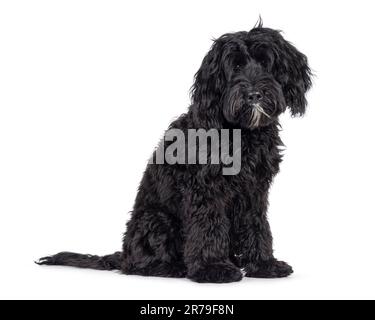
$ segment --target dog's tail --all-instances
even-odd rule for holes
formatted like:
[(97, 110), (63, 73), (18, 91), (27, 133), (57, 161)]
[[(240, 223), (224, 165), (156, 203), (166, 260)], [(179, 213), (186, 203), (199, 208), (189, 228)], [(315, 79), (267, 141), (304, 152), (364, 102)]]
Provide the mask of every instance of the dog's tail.
[(43, 257), (34, 263), (41, 265), (52, 265), (69, 266), (83, 268), (87, 268), (99, 270), (121, 270), (122, 252), (117, 252), (113, 254), (104, 256), (87, 255), (68, 252), (62, 252), (52, 256)]

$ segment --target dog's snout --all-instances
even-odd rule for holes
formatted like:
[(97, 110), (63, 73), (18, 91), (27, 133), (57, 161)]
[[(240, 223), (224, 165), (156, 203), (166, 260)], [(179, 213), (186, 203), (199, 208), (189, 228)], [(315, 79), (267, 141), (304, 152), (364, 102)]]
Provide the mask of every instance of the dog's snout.
[(256, 103), (262, 100), (263, 99), (263, 95), (259, 92), (257, 91), (253, 91), (248, 94), (248, 101), (251, 103)]

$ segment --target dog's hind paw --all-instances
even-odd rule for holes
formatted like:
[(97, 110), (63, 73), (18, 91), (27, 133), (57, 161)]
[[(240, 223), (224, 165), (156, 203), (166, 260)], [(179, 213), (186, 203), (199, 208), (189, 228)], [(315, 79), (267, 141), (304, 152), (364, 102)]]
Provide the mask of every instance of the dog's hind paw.
[(279, 261), (275, 259), (269, 259), (271, 260), (248, 264), (245, 268), (245, 277), (262, 278), (281, 278), (286, 277), (292, 274), (294, 269), (286, 263), (282, 261)]
[(196, 282), (203, 283), (226, 283), (240, 281), (243, 276), (241, 270), (234, 265), (230, 262), (216, 262), (218, 263), (213, 263), (202, 266), (192, 273), (188, 273), (188, 278)]

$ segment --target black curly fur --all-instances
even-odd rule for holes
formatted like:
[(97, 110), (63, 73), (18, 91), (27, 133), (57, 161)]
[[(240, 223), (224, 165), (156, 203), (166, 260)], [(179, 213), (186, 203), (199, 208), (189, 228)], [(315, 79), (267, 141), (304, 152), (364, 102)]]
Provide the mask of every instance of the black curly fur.
[(119, 270), (121, 266), (121, 252), (117, 252), (113, 254), (100, 257), (101, 256), (79, 254), (75, 253), (67, 252), (62, 252), (53, 256), (49, 256), (41, 258), (35, 263), (42, 265), (55, 265), (70, 266), (82, 268), (87, 268), (101, 270)]
[[(226, 34), (215, 40), (196, 75), (192, 91), (192, 104), (188, 111), (169, 126), (186, 131), (190, 129), (241, 129), (241, 170), (238, 175), (226, 176), (221, 173), (221, 165), (186, 165), (178, 164), (148, 165), (140, 185), (131, 218), (127, 225), (127, 230), (123, 240), (123, 252), (103, 257), (63, 253), (41, 259), (38, 263), (50, 265), (66, 265), (104, 270), (120, 269), (123, 273), (149, 276), (186, 277), (198, 282), (212, 282), (221, 283), (241, 280), (244, 272), (245, 276), (268, 278), (287, 276), (293, 272), (291, 267), (284, 262), (277, 261), (273, 256), (272, 237), (267, 219), (268, 191), (273, 178), (278, 171), (281, 160), (278, 116), (288, 107), (293, 115), (303, 115), (306, 107), (305, 94), (311, 85), (311, 75), (306, 57), (282, 37), (279, 31), (263, 27), (261, 22), (249, 32)], [(248, 100), (248, 93), (255, 90), (261, 93), (263, 110), (270, 116), (261, 116), (259, 122), (255, 123), (252, 112), (253, 106)]]

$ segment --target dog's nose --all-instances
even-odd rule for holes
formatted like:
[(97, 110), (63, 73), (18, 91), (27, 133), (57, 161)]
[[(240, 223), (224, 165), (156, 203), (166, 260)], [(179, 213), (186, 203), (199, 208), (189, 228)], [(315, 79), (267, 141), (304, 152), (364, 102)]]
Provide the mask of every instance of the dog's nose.
[(248, 101), (251, 103), (256, 103), (262, 100), (263, 99), (263, 95), (260, 92), (256, 91), (257, 92), (253, 91), (255, 92), (250, 92), (248, 95)]

